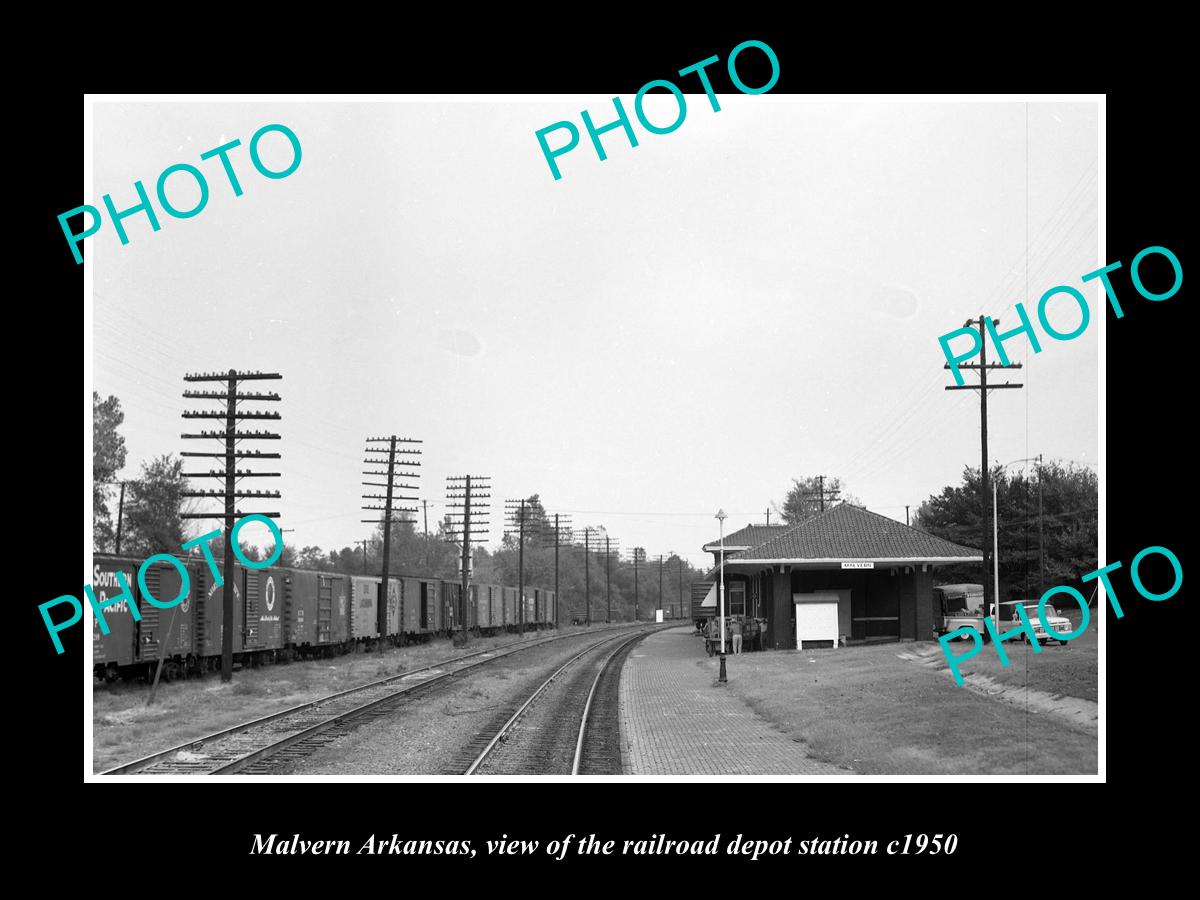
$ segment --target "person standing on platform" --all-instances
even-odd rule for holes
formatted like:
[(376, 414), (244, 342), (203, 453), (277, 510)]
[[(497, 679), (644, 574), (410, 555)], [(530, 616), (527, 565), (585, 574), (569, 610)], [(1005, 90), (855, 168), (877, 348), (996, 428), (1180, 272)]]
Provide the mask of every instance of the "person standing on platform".
[(731, 621), (729, 630), (732, 635), (733, 654), (741, 654), (742, 642), (742, 623), (740, 617), (733, 617)]

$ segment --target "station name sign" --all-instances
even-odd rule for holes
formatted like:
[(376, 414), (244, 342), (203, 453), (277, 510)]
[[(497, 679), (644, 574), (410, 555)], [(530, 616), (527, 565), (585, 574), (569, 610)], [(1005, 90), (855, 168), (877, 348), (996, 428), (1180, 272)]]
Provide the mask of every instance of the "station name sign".
[(874, 569), (874, 562), (849, 562), (843, 561), (841, 564), (841, 569)]

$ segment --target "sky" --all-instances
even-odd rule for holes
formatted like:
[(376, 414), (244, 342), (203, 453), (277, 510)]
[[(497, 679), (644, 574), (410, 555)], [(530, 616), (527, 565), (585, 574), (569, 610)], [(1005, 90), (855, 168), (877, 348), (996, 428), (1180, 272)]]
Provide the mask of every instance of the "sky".
[[(85, 245), (94, 273), (93, 388), (123, 404), (128, 478), (155, 455), (211, 448), (179, 438), (197, 422), (181, 419), (185, 373), (233, 368), (280, 372), (284, 379), (247, 387), (279, 391), (278, 443), (277, 511), (288, 543), (338, 549), (370, 535), (361, 506), (364, 437), (394, 434), (423, 441), (418, 495), (430, 502), (430, 525), (444, 512), (447, 474), (492, 476), (492, 545), (500, 538), (502, 500), (538, 494), (549, 512), (569, 513), (576, 528), (603, 525), (622, 548), (679, 554), (701, 565), (723, 508), (728, 532), (764, 518), (797, 476), (834, 475), (870, 509), (897, 519), (980, 463), (978, 393), (943, 389), (953, 382), (937, 339), (984, 312), (1017, 326), (1013, 304), (1024, 301), (1035, 322), (1037, 300), (1051, 286), (1072, 285), (1087, 295), (1094, 316), (1084, 335), (1031, 352), (1024, 335), (1005, 343), (1023, 371), (1000, 374), (1027, 387), (991, 393), (988, 456), (997, 463), (1033, 456), (1097, 465), (1097, 319), (1103, 307), (1098, 281), (1084, 287), (1080, 276), (1103, 265), (1098, 246), (1097, 112), (1095, 103), (815, 102), (766, 94), (720, 96), (716, 114), (702, 95), (688, 95), (687, 118), (671, 135), (651, 135), (635, 121), (636, 149), (619, 129), (602, 136), (609, 159), (599, 161), (580, 122), (583, 108), (600, 124), (614, 117), (611, 97), (554, 97), (512, 101), (298, 102), (97, 102), (94, 110), (93, 206), (108, 192), (119, 210), (135, 204), (134, 180), (153, 193), (158, 174), (176, 162), (196, 165), (208, 178), (210, 202), (192, 219), (161, 218), (157, 233), (141, 213), (124, 220), (130, 242), (122, 247), (109, 220)], [(253, 170), (246, 147), (257, 128), (275, 122), (291, 127), (302, 145), (301, 165), (287, 178), (267, 179)], [(564, 118), (580, 127), (581, 144), (558, 159), (563, 178), (553, 179), (534, 134)], [(243, 143), (229, 154), (245, 193), (235, 198), (218, 162), (199, 155), (236, 137)], [(286, 140), (276, 132), (260, 144), (265, 165), (282, 170), (292, 158)], [(172, 175), (168, 198), (186, 210), (199, 195), (187, 175)], [(670, 95), (648, 97), (650, 121), (668, 123), (678, 112)], [(1050, 307), (1050, 322), (1069, 332), (1080, 314), (1061, 299)], [(242, 537), (269, 544), (254, 524)]]

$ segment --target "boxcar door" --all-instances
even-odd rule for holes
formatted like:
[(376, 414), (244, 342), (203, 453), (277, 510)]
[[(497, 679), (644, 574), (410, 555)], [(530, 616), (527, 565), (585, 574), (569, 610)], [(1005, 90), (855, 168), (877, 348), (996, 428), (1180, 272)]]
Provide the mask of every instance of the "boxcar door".
[(258, 572), (252, 574), (244, 569), (242, 573), (245, 583), (242, 593), (244, 614), (243, 619), (243, 647), (247, 649), (257, 649), (263, 647), (260, 622), (261, 579)]
[(328, 576), (318, 576), (317, 615), (317, 643), (326, 644), (332, 642), (333, 597), (333, 579)]

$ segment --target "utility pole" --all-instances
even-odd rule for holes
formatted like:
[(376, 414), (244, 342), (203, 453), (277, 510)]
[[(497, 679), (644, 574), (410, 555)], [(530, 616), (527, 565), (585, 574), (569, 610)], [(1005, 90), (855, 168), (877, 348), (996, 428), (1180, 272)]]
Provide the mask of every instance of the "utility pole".
[(639, 564), (645, 561), (645, 550), (641, 547), (634, 547), (632, 553), (632, 561), (634, 566), (635, 598), (635, 622), (640, 620), (639, 581)]
[(1039, 597), (1045, 592), (1044, 550), (1043, 511), (1043, 480), (1042, 453), (1037, 456), (1038, 464), (1038, 529), (1039, 551)]
[(585, 576), (586, 618), (586, 625), (590, 628), (591, 622), (590, 579), (590, 535), (595, 529), (588, 527), (584, 529), (585, 542), (584, 540)]
[(521, 633), (525, 632), (525, 608), (526, 604), (524, 592), (524, 568), (523, 559), (525, 539), (525, 533), (526, 511), (529, 500), (524, 498), (516, 500), (507, 500), (505, 504), (509, 528), (505, 530), (507, 536), (515, 531), (518, 538), (518, 589), (519, 603), (518, 618)]
[[(554, 622), (556, 629), (559, 624), (559, 554), (564, 530), (570, 533), (569, 517), (554, 514), (554, 537), (555, 567), (554, 590), (555, 597)], [(544, 526), (548, 524), (548, 519), (543, 519)]]
[[(366, 438), (367, 447), (363, 452), (369, 456), (362, 462), (379, 467), (385, 464), (381, 456), (386, 453), (386, 471), (363, 471), (364, 475), (385, 476), (385, 482), (363, 482), (364, 486), (387, 488), (385, 494), (363, 494), (363, 500), (384, 500), (384, 506), (363, 506), (362, 509), (383, 512), (381, 522), (383, 533), (381, 585), (377, 605), (377, 624), (380, 646), (385, 642), (388, 634), (388, 619), (390, 600), (390, 540), (394, 512), (415, 513), (416, 507), (394, 507), (395, 500), (417, 501), (417, 496), (397, 495), (396, 490), (418, 490), (414, 484), (395, 484), (395, 479), (403, 475), (420, 476), (415, 472), (403, 472), (404, 467), (417, 467), (421, 464), (414, 460), (397, 459), (397, 455), (420, 455), (420, 449), (397, 449), (397, 444), (419, 444), (419, 440), (398, 437), (393, 434), (388, 437)], [(387, 444), (387, 449), (374, 449), (370, 444)], [(412, 520), (402, 516), (400, 521), (411, 524)], [(361, 520), (367, 524), (372, 520)]]
[(607, 534), (605, 536), (605, 558), (606, 580), (606, 624), (611, 623), (611, 557), (612, 553), (611, 544), (611, 540)]
[(368, 571), (367, 566), (367, 552), (368, 540), (364, 539), (365, 540), (356, 541), (355, 543), (362, 546), (363, 566), (363, 574), (367, 574)]
[[(980, 398), (981, 442), (981, 528), (984, 565), (984, 603), (985, 613), (989, 610), (988, 594), (990, 585), (988, 576), (998, 562), (993, 560), (990, 545), (991, 519), (988, 459), (987, 406), (988, 391), (994, 389), (1016, 389), (1024, 386), (1020, 384), (988, 384), (987, 371), (993, 369), (1021, 369), (1023, 364), (1015, 363), (1005, 365), (996, 363), (988, 364), (986, 358), (987, 339), (985, 318), (981, 315), (978, 319), (968, 319), (963, 328), (977, 324), (980, 337), (980, 362), (976, 364), (961, 364), (956, 368), (978, 370), (980, 380), (978, 385), (969, 384), (946, 386), (945, 390), (978, 390)], [(999, 326), (999, 320), (992, 318), (992, 325)], [(992, 597), (992, 603), (998, 603), (998, 598)], [(946, 363), (943, 368), (950, 369), (950, 364)]]
[[(278, 472), (263, 473), (236, 469), (238, 459), (279, 459), (281, 454), (239, 450), (238, 442), (248, 440), (280, 440), (279, 433), (238, 431), (238, 423), (247, 420), (280, 420), (278, 412), (238, 411), (238, 401), (280, 401), (278, 393), (238, 392), (238, 383), (255, 380), (278, 380), (283, 377), (279, 373), (241, 372), (231, 368), (226, 374), (214, 373), (186, 374), (185, 382), (224, 382), (224, 390), (184, 391), (183, 398), (211, 400), (225, 403), (223, 411), (211, 410), (183, 411), (182, 418), (224, 420), (224, 429), (181, 435), (181, 439), (220, 440), (224, 443), (224, 453), (182, 452), (181, 456), (224, 459), (224, 469), (183, 474), (189, 478), (215, 477), (224, 480), (224, 490), (187, 490), (180, 493), (185, 497), (224, 499), (223, 514), (208, 512), (182, 514), (185, 519), (224, 518), (224, 542), (222, 612), (223, 616), (221, 682), (232, 682), (233, 668), (234, 594), (237, 589), (234, 550), (233, 529), (236, 520), (250, 514), (237, 509), (236, 500), (244, 498), (280, 498), (279, 491), (238, 491), (237, 480), (248, 477), (280, 477)], [(279, 518), (279, 512), (257, 513), (270, 518)]]
[(605, 540), (606, 549), (605, 554), (606, 584), (606, 624), (611, 624), (611, 587), (610, 566), (611, 548), (607, 534)]
[(663, 590), (663, 576), (664, 556), (659, 553), (659, 588), (658, 609), (662, 610)]
[[(827, 496), (830, 501), (837, 500), (840, 493), (840, 489), (832, 490), (827, 493), (824, 488), (825, 475), (818, 475), (817, 478), (819, 486), (818, 495), (820, 507), (820, 512), (824, 512), (826, 508), (825, 503)], [(805, 492), (805, 496), (812, 496), (813, 492)]]
[(118, 556), (121, 552), (122, 525), (123, 523), (123, 510), (126, 481), (120, 481), (120, 490), (118, 510), (118, 519), (115, 540), (115, 551)]
[[(466, 606), (470, 599), (471, 559), (472, 544), (483, 542), (487, 529), (486, 510), (490, 508), (490, 503), (484, 502), (490, 498), (490, 476), (447, 476), (447, 510), (461, 509), (461, 512), (447, 511), (447, 519), (451, 526), (461, 525), (461, 589), (458, 614), (461, 624), (461, 644), (467, 641), (466, 625), (467, 621)], [(447, 538), (453, 541), (453, 531)]]
[(425, 560), (425, 574), (429, 575), (429, 541), (428, 518), (428, 501), (424, 498), (422, 501), (424, 524)]
[(682, 558), (677, 556), (678, 568), (678, 591), (679, 617), (683, 619), (683, 593), (682, 570)]

